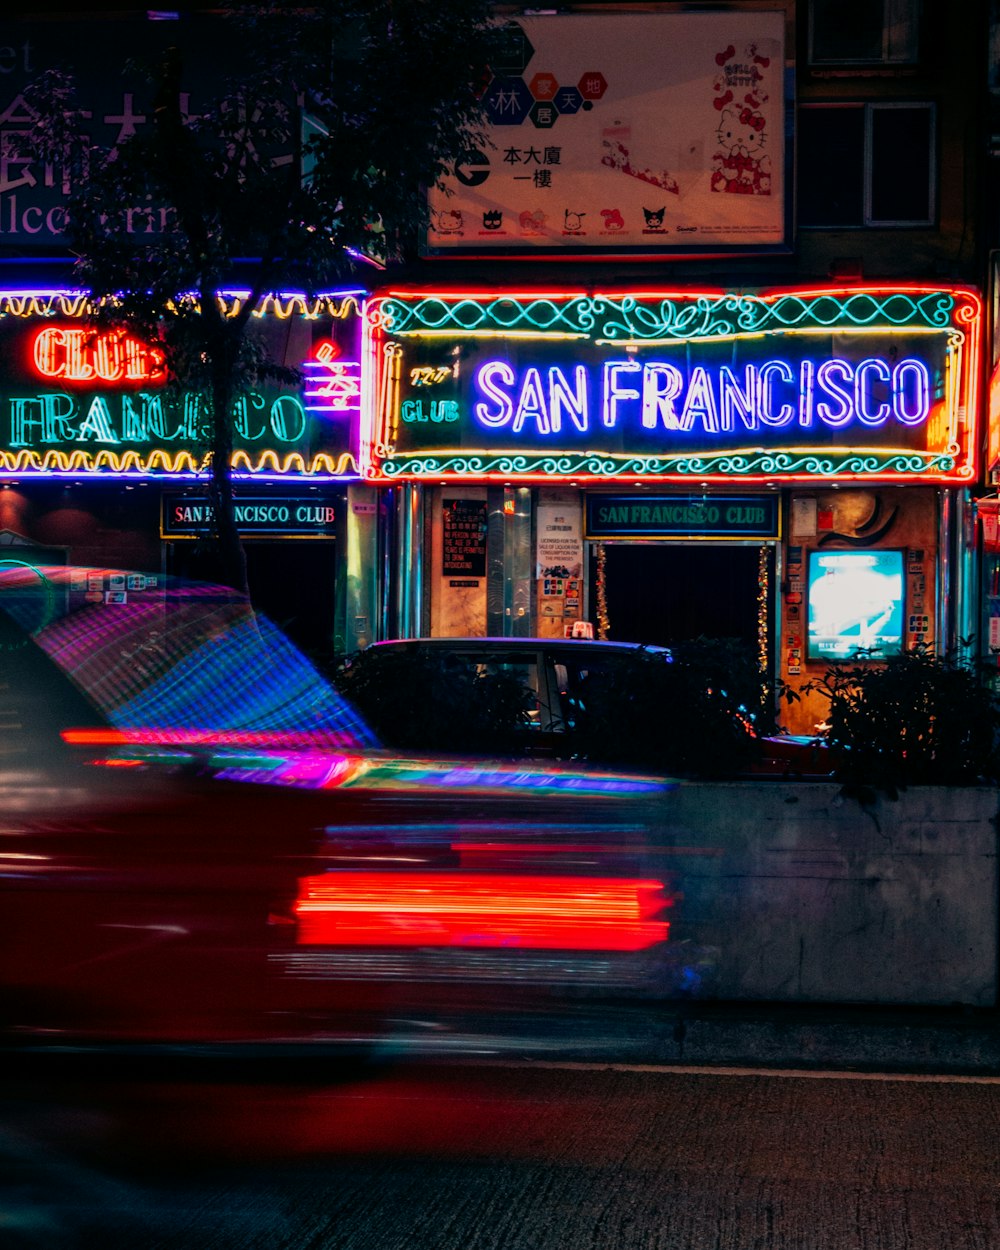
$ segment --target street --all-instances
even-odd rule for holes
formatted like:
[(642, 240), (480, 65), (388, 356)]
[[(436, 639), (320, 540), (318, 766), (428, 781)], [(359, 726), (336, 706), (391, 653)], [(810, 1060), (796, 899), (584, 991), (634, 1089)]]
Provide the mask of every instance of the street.
[(313, 1059), (299, 1070), (286, 1060), (224, 1072), (198, 1063), (85, 1075), (71, 1068), (6, 1081), (0, 1091), (0, 1230), (7, 1250), (137, 1250), (243, 1250), (276, 1248), (358, 1250), (785, 1250), (990, 1250), (1000, 1243), (1000, 1078), (673, 1069), (638, 1065), (488, 1062), (329, 1073)]

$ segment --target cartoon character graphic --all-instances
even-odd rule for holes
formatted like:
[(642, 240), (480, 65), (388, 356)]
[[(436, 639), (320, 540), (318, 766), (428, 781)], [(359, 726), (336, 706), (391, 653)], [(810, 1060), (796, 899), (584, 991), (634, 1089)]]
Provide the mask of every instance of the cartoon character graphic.
[(532, 211), (522, 211), (519, 215), (519, 224), (522, 231), (531, 232), (539, 232), (543, 229), (547, 219), (546, 213), (539, 209)]
[(484, 229), (492, 231), (499, 230), (502, 225), (503, 216), (501, 210), (492, 210), (483, 212), (482, 220)]
[(663, 226), (665, 211), (665, 205), (657, 210), (650, 210), (644, 207), (642, 210), (644, 215), (646, 228), (649, 230), (661, 230)]
[(437, 232), (444, 234), (456, 233), (462, 230), (464, 223), (462, 210), (439, 210), (434, 213), (435, 223), (434, 227)]
[(569, 232), (580, 232), (583, 228), (583, 219), (586, 214), (576, 212), (566, 209), (564, 212), (564, 231)]
[(600, 213), (604, 220), (604, 229), (607, 231), (619, 231), (623, 229), (625, 224), (620, 210), (616, 208), (614, 209), (601, 209)]
[(602, 137), (601, 163), (614, 170), (652, 185), (657, 186), (672, 194), (679, 194), (679, 187), (677, 181), (666, 168), (656, 168), (640, 159), (633, 153), (630, 127), (618, 125), (604, 130)]
[(710, 187), (713, 192), (750, 195), (771, 195), (771, 166), (764, 108), (768, 100), (767, 73), (771, 63), (756, 44), (751, 43), (740, 51), (731, 43), (714, 57), (718, 70), (714, 83), (713, 108), (718, 112)]
[(715, 152), (711, 186), (713, 191), (741, 194), (769, 195), (771, 182), (770, 159), (765, 150), (767, 140), (764, 117), (760, 113), (746, 106), (739, 110), (727, 108), (722, 111), (716, 135), (717, 147)]

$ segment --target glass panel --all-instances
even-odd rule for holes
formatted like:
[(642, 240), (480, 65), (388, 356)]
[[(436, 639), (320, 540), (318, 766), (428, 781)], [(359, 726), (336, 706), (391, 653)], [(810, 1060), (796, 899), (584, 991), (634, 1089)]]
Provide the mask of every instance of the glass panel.
[(928, 223), (932, 220), (932, 109), (928, 106), (900, 107), (871, 106), (871, 222)]
[(861, 226), (863, 222), (864, 194), (864, 107), (859, 105), (846, 107), (812, 107), (800, 109), (798, 117), (797, 148), (799, 225), (807, 227)]
[(855, 61), (882, 61), (883, 55), (884, 9), (879, 0), (811, 0), (811, 59), (813, 63)]

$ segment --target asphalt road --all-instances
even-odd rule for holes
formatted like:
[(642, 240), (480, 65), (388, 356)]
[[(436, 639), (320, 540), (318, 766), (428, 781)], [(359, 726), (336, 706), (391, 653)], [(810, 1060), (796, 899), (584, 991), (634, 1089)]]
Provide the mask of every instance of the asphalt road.
[(297, 1074), (285, 1063), (263, 1072), (198, 1068), (6, 1079), (0, 1088), (0, 1242), (6, 1250), (572, 1250), (991, 1250), (1000, 1244), (1000, 1078), (715, 1071), (533, 1063), (406, 1067), (322, 1080), (313, 1064)]

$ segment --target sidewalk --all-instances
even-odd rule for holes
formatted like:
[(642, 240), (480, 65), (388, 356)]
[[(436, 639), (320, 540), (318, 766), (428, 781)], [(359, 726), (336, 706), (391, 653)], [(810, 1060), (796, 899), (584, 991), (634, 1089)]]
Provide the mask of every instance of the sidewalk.
[(1000, 1010), (954, 1007), (930, 1008), (688, 1002), (665, 1005), (657, 1020), (648, 1019), (660, 1036), (647, 1038), (642, 1048), (649, 1051), (651, 1062), (686, 1065), (856, 1069), (901, 1072), (991, 1075), (1000, 1078)]

